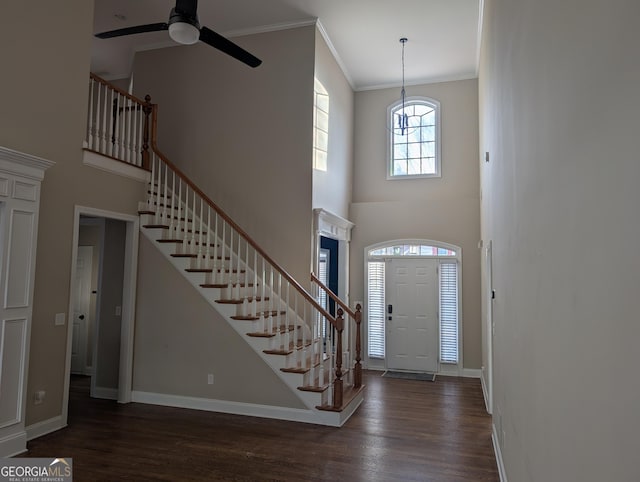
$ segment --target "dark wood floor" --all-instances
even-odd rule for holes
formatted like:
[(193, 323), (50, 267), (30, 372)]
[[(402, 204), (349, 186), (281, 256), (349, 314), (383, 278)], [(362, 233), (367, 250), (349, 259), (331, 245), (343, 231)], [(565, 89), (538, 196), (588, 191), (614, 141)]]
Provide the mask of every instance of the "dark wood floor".
[(139, 404), (118, 405), (114, 402), (89, 399), (88, 384), (79, 379), (71, 381), (69, 427), (29, 442), (27, 457), (73, 457), (74, 481), (164, 480), (169, 481), (205, 480), (254, 481), (261, 480), (310, 481), (499, 481), (490, 435), (490, 418), (485, 411), (479, 380), (438, 377), (435, 383), (382, 378), (379, 372), (365, 372), (366, 400), (356, 414), (341, 429), (305, 424)]

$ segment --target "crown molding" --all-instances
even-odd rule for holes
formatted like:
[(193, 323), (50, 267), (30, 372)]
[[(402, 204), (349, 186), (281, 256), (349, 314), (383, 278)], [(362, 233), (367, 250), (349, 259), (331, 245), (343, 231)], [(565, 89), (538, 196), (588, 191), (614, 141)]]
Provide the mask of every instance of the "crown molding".
[(17, 175), (21, 175), (40, 180), (44, 178), (44, 171), (53, 166), (55, 162), (36, 156), (0, 146), (0, 166), (3, 170), (11, 172)]

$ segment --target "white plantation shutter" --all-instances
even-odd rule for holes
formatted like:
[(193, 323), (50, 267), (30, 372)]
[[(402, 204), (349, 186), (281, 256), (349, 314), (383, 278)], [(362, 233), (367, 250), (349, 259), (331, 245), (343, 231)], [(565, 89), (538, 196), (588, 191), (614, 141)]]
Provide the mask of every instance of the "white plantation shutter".
[(439, 298), (440, 310), (440, 359), (441, 363), (458, 363), (458, 272), (456, 263), (440, 263), (440, 294)]
[[(321, 249), (320, 251), (318, 279), (326, 286), (328, 286), (328, 250)], [(319, 289), (318, 303), (326, 310), (328, 311), (328, 297), (326, 291), (322, 289)], [(322, 332), (323, 340), (326, 336), (326, 321), (321, 322)]]
[(368, 262), (368, 288), (369, 286), (367, 311), (368, 319), (368, 356), (372, 358), (385, 358), (385, 262)]
[[(328, 276), (327, 269), (328, 259), (327, 253), (321, 250), (320, 254), (318, 279), (326, 286), (328, 286)], [(327, 294), (323, 289), (320, 289), (318, 302), (323, 308), (328, 309), (328, 305)]]

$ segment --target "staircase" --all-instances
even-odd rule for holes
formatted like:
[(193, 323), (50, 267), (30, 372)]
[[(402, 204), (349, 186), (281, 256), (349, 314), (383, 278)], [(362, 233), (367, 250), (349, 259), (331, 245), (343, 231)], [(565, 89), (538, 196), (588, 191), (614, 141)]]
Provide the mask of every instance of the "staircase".
[(157, 149), (156, 136), (157, 110), (148, 97), (143, 101), (120, 90), (92, 74), (90, 92), (90, 111), (87, 141), (87, 150), (125, 161), (150, 171), (147, 199), (140, 203), (141, 231), (194, 288), (230, 325), (303, 403), (306, 413), (299, 420), (326, 425), (341, 426), (363, 401), (360, 358), (360, 306), (353, 312), (342, 301), (335, 317), (317, 302), (321, 289), (335, 299), (335, 295), (314, 277), (315, 296), (309, 293), (281, 267), (204, 193)]

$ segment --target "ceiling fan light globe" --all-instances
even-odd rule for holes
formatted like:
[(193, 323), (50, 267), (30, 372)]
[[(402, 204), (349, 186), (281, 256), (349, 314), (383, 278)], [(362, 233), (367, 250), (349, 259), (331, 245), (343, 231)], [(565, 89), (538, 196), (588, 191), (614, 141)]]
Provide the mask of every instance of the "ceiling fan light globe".
[(176, 42), (184, 45), (188, 45), (195, 44), (199, 39), (200, 34), (199, 30), (195, 26), (185, 22), (175, 22), (169, 25), (169, 34), (172, 39)]

